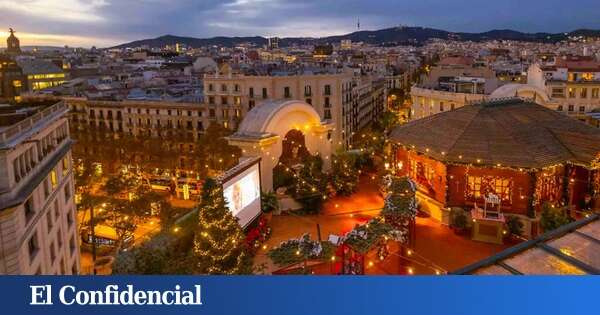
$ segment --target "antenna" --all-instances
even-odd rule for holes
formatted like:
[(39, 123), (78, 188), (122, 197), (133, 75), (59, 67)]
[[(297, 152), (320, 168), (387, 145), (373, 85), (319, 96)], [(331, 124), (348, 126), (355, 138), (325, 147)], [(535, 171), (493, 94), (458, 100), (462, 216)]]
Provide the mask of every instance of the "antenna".
[(357, 23), (357, 30), (360, 30), (360, 19), (358, 16)]

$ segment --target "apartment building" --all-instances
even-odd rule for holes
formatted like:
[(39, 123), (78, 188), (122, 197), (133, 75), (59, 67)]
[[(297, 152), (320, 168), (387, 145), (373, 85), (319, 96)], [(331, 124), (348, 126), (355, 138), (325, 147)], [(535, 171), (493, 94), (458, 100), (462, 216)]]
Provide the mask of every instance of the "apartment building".
[[(227, 69), (216, 74), (205, 75), (204, 80), (205, 101), (209, 112), (209, 117), (214, 119), (228, 128), (235, 129), (247, 112), (267, 100), (292, 99), (301, 100), (313, 106), (323, 120), (329, 120), (335, 125), (331, 138), (336, 147), (350, 148), (352, 141), (352, 134), (362, 127), (371, 122), (383, 109), (385, 103), (384, 88), (382, 83), (373, 84), (378, 87), (372, 90), (371, 78), (362, 78), (350, 72), (306, 73), (279, 73), (275, 75), (256, 75), (234, 74)], [(368, 102), (365, 95), (373, 93)], [(359, 88), (360, 85), (367, 88)], [(359, 101), (361, 94), (363, 99)]]
[(549, 63), (537, 63), (530, 66), (528, 70), (528, 84), (544, 90), (550, 99), (547, 105), (553, 109), (576, 117), (580, 119), (585, 119), (588, 113), (600, 109), (600, 62), (594, 60), (588, 57), (573, 57), (569, 56), (556, 59)]
[(449, 62), (457, 58), (447, 58), (447, 61), (442, 60), (440, 65), (431, 68), (430, 72), (425, 76), (421, 84), (416, 85), (411, 88), (412, 107), (411, 112), (411, 120), (420, 119), (441, 112), (455, 109), (473, 102), (482, 101), (498, 87), (498, 81), (494, 71), (486, 67), (478, 66), (469, 63)]
[[(166, 152), (176, 152), (177, 155), (164, 160), (168, 163), (150, 163), (155, 167), (171, 171), (178, 170), (191, 172), (200, 168), (198, 157), (194, 155), (198, 138), (212, 122), (216, 121), (216, 116), (214, 112), (208, 110), (205, 105), (198, 103), (162, 102), (140, 101), (112, 101), (90, 100), (84, 98), (64, 97), (64, 101), (71, 109), (70, 119), (75, 140), (81, 140), (76, 148), (76, 156), (97, 156), (99, 160), (111, 161), (120, 158), (116, 155), (103, 157), (105, 152), (116, 148), (95, 145), (96, 141), (122, 139), (140, 140), (134, 143), (139, 144), (143, 143), (142, 139), (163, 139), (158, 143), (154, 143), (150, 145), (160, 145), (157, 151), (141, 148), (129, 148), (126, 153), (128, 162), (133, 164), (156, 159), (161, 148)], [(119, 166), (116, 160), (114, 165), (107, 165), (110, 171)]]
[(40, 274), (79, 274), (80, 264), (79, 239), (78, 235), (74, 199), (74, 185), (69, 128), (66, 116), (69, 107), (63, 102), (31, 105), (22, 104), (18, 107), (6, 106), (0, 107), (0, 274), (19, 274), (23, 275)]

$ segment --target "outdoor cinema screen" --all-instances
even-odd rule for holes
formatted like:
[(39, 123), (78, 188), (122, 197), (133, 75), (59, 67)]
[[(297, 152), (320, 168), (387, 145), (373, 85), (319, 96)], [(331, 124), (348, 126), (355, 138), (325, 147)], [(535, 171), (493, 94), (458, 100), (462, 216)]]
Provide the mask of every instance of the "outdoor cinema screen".
[(241, 168), (244, 170), (239, 173), (234, 175), (230, 179), (223, 183), (223, 191), (227, 204), (233, 215), (237, 217), (241, 226), (243, 227), (247, 226), (250, 222), (260, 214), (260, 187), (259, 164), (255, 163), (247, 168)]

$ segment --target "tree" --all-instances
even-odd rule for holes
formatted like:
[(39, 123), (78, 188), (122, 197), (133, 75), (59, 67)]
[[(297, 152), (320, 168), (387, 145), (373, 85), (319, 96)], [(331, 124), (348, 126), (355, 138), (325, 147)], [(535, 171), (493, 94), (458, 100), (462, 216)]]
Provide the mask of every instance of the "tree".
[(417, 212), (417, 203), (415, 195), (416, 191), (416, 185), (412, 180), (407, 177), (402, 177), (392, 176), (389, 181), (388, 193), (385, 199), (385, 203), (381, 213), (385, 219), (387, 223), (400, 228), (406, 227), (416, 216)]
[(331, 179), (332, 184), (335, 190), (338, 195), (348, 196), (355, 192), (357, 189), (359, 181), (359, 171), (356, 165), (356, 157), (351, 154), (344, 152), (336, 155), (333, 160), (333, 163)]
[(572, 220), (567, 213), (566, 208), (560, 207), (556, 207), (547, 203), (543, 203), (542, 209), (540, 223), (544, 231), (550, 231), (555, 229), (572, 221)]
[(323, 202), (327, 197), (326, 189), (327, 187), (327, 180), (322, 171), (323, 162), (319, 155), (305, 157), (301, 169), (294, 176), (294, 182), (291, 193), (295, 200), (296, 200), (302, 204), (305, 211), (315, 213), (320, 211)]
[(236, 219), (227, 207), (221, 186), (213, 178), (208, 178), (204, 184), (201, 203), (199, 207), (198, 226), (195, 233), (194, 244), (194, 254), (197, 260), (196, 267), (197, 272), (203, 274), (245, 274), (251, 272), (251, 264), (244, 243), (245, 238), (242, 230)]

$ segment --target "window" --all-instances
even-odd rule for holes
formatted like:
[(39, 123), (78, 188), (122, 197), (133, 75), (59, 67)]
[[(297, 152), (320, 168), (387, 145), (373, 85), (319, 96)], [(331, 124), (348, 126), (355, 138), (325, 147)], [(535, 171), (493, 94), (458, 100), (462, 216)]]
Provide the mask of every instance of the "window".
[(63, 173), (63, 174), (67, 172), (69, 168), (69, 160), (68, 156), (66, 157), (64, 157), (62, 161)]
[(591, 93), (591, 98), (596, 99), (598, 99), (600, 95), (599, 96), (600, 92), (600, 88), (592, 88)]
[(55, 248), (54, 243), (50, 243), (50, 252), (51, 262), (53, 263), (55, 261), (56, 257), (56, 252)]
[(557, 107), (557, 111), (563, 111), (563, 105), (558, 105)]
[(69, 246), (71, 255), (73, 255), (75, 253), (76, 249), (76, 242), (74, 236), (71, 236), (71, 237), (69, 241)]
[(57, 231), (56, 237), (57, 241), (57, 245), (59, 250), (62, 249), (63, 243), (62, 235), (60, 227), (59, 227)]
[(467, 181), (467, 197), (471, 199), (471, 200), (484, 198), (486, 196), (491, 193), (497, 195), (502, 201), (511, 202), (512, 181), (508, 178), (492, 176), (468, 176)]
[(235, 96), (234, 99), (234, 105), (239, 106), (241, 103), (241, 98), (239, 96)]
[(331, 116), (331, 111), (328, 109), (327, 108), (324, 112), (324, 119), (329, 119), (333, 118)]
[(568, 91), (568, 97), (571, 98), (575, 98), (576, 96), (576, 89), (574, 88), (569, 88)]
[(288, 87), (284, 87), (284, 98), (289, 98), (291, 97), (290, 88)]
[(215, 110), (213, 109), (209, 109), (209, 117), (214, 118), (215, 116)]
[(228, 104), (228, 100), (227, 97), (221, 97), (221, 103), (222, 105), (226, 105)]
[(67, 216), (67, 223), (68, 227), (71, 227), (73, 225), (74, 221), (74, 216), (73, 209), (71, 209), (67, 215), (66, 218)]
[(65, 202), (68, 202), (71, 197), (71, 192), (69, 183), (66, 183), (64, 188), (64, 192)]
[(51, 211), (48, 211), (46, 215), (47, 227), (48, 231), (52, 231), (51, 230), (53, 226), (53, 222), (52, 213)]
[(24, 204), (24, 211), (26, 220), (29, 221), (34, 214), (35, 212), (33, 202), (33, 197), (30, 197)]
[(452, 110), (456, 109), (455, 108), (455, 104), (453, 103), (451, 103), (450, 108)]
[(209, 102), (209, 104), (215, 104), (215, 100), (213, 96), (209, 96), (208, 100)]
[(330, 98), (329, 97), (325, 97), (324, 100), (324, 107), (326, 108), (330, 108), (331, 106), (330, 102)]
[(37, 238), (37, 232), (34, 232), (28, 242), (28, 250), (30, 259), (30, 263), (33, 262), (33, 261), (39, 250), (39, 244)]
[(574, 110), (574, 105), (568, 105), (568, 110), (569, 112), (573, 112)]
[(312, 99), (308, 98), (306, 99), (306, 103), (312, 105)]
[(262, 98), (265, 99), (268, 97), (267, 90), (267, 88), (262, 88)]
[(585, 112), (585, 106), (579, 106), (579, 112), (583, 112), (581, 113)]
[(552, 88), (552, 97), (555, 98), (564, 98), (564, 89), (562, 88)]
[(254, 97), (254, 89), (255, 88), (251, 87), (249, 89), (249, 97), (252, 98)]
[(310, 85), (306, 85), (304, 88), (305, 97), (306, 96), (311, 96), (312, 92), (311, 91), (311, 87)]
[(44, 194), (45, 198), (48, 198), (50, 194), (49, 179), (47, 178), (46, 177), (43, 183)]
[(239, 92), (239, 85), (237, 84), (234, 85), (234, 90), (235, 92)]
[(440, 102), (439, 109), (440, 112), (443, 112), (444, 110), (444, 102)]
[(324, 95), (331, 95), (331, 86), (328, 84), (324, 86)]
[(587, 97), (587, 88), (581, 88), (580, 94), (580, 98), (586, 99)]
[(255, 101), (254, 100), (250, 100), (248, 106), (248, 110), (252, 110), (250, 109), (254, 108), (255, 104)]
[(212, 83), (208, 85), (208, 90), (212, 92), (213, 90), (214, 92), (214, 87)]

